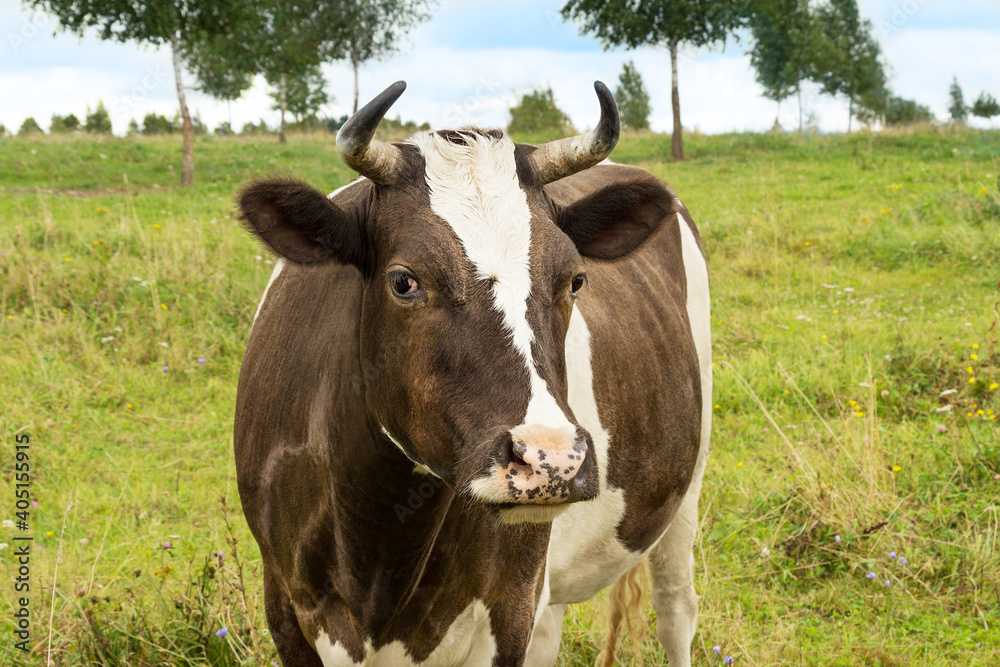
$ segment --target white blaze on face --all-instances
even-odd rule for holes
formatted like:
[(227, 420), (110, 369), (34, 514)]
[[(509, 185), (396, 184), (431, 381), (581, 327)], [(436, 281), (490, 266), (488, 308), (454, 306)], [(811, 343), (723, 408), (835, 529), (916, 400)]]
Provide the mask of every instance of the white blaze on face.
[(534, 336), (527, 319), (527, 303), (531, 290), (530, 264), (531, 216), (526, 196), (517, 177), (514, 154), (515, 145), (505, 134), (500, 140), (470, 132), (464, 135), (467, 145), (452, 143), (434, 133), (419, 134), (410, 140), (420, 151), (426, 163), (425, 176), (430, 189), (430, 203), (432, 211), (450, 225), (458, 237), (480, 280), (492, 281), (493, 305), (502, 316), (505, 327), (513, 345), (525, 362), (530, 378), (530, 398), (523, 425), (542, 425), (566, 431), (570, 438), (576, 431), (553, 397), (545, 380), (540, 377), (533, 362), (531, 347)]

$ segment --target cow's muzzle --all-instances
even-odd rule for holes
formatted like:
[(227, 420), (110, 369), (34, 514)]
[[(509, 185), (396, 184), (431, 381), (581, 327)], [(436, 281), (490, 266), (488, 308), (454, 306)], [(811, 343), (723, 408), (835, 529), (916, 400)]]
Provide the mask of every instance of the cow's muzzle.
[(520, 506), (559, 505), (596, 498), (599, 488), (598, 472), (591, 436), (581, 429), (558, 428), (536, 425), (524, 425), (511, 430), (508, 437), (500, 443), (492, 466), (485, 476), (473, 480), (469, 488), (478, 499), (510, 509)]

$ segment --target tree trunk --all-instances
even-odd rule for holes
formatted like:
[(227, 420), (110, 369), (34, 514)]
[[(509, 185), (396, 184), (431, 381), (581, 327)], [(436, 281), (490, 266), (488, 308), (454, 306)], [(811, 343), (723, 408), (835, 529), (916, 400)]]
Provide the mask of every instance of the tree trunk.
[(850, 133), (852, 128), (853, 110), (853, 98), (849, 98), (849, 117), (848, 128), (847, 132)]
[(803, 132), (803, 111), (802, 102), (801, 87), (798, 87), (797, 94), (798, 98), (799, 120), (799, 134), (801, 135)]
[(676, 160), (684, 160), (682, 128), (680, 113), (680, 107), (678, 83), (678, 71), (677, 62), (678, 40), (672, 39), (669, 46), (671, 59), (672, 89), (672, 99), (673, 129), (671, 145), (671, 149), (672, 157)]
[(280, 103), (280, 118), (279, 143), (283, 144), (287, 143), (286, 134), (285, 135), (286, 127), (285, 118), (287, 106), (287, 94), (286, 75), (282, 73), (279, 79)]
[(181, 62), (178, 39), (175, 33), (171, 38), (173, 61), (176, 85), (183, 125), (183, 137), (181, 186), (193, 186), (193, 172), (194, 168), (193, 147), (194, 129), (186, 102), (182, 79)]
[(358, 110), (359, 96), (359, 91), (358, 74), (359, 64), (356, 58), (352, 55), (351, 60), (353, 72), (353, 113), (356, 114)]

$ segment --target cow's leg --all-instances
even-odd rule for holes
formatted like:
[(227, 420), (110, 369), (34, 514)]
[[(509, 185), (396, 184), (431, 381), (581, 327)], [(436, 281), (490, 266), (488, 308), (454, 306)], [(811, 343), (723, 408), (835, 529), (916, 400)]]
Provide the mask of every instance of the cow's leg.
[(567, 604), (547, 606), (542, 612), (542, 617), (535, 628), (523, 667), (553, 667), (557, 660), (561, 637), (563, 620), (567, 609)]
[(285, 594), (276, 576), (265, 563), (264, 568), (264, 599), (267, 622), (283, 667), (324, 667), (318, 655), (303, 635), (290, 600)]
[(648, 555), (652, 582), (652, 603), (657, 615), (656, 624), (657, 636), (664, 648), (671, 667), (688, 667), (690, 663), (690, 648), (697, 626), (698, 598), (695, 592), (693, 578), (694, 557), (692, 550), (698, 523), (698, 501), (706, 457), (701, 455), (697, 464), (694, 477), (681, 505), (665, 534)]

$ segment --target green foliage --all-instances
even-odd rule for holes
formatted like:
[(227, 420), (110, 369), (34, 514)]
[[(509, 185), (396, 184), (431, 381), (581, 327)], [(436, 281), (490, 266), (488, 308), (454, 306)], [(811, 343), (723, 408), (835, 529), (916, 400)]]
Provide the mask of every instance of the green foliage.
[(273, 135), (276, 132), (268, 126), (264, 120), (261, 120), (257, 123), (247, 122), (241, 127), (240, 135), (257, 136)]
[(402, 41), (416, 24), (426, 21), (429, 17), (431, 6), (436, 4), (436, 0), (352, 0), (346, 2), (342, 16), (343, 25), (346, 31), (346, 57), (351, 63), (359, 65), (369, 61), (378, 61), (396, 53), (399, 49)]
[(949, 112), (952, 123), (964, 126), (967, 122), (969, 109), (966, 105), (961, 87), (956, 77), (954, 76), (949, 88), (949, 97), (950, 99)]
[(571, 134), (575, 132), (567, 115), (556, 106), (552, 89), (538, 89), (522, 96), (520, 103), (509, 110), (511, 118), (508, 127), (508, 131), (514, 133), (538, 133)]
[(928, 107), (920, 104), (913, 100), (906, 99), (896, 96), (891, 96), (887, 99), (884, 121), (887, 126), (898, 125), (905, 125), (919, 123), (928, 123), (934, 121), (934, 115)]
[(816, 78), (821, 84), (825, 93), (833, 95), (841, 94), (847, 97), (851, 104), (852, 113), (864, 122), (871, 123), (884, 113), (887, 97), (887, 80), (882, 60), (881, 47), (873, 35), (871, 21), (861, 19), (856, 0), (829, 0), (816, 9), (816, 19), (822, 36), (820, 44), (816, 51)]
[(817, 65), (821, 49), (821, 34), (811, 12), (808, 0), (755, 0), (748, 3), (746, 21), (752, 37), (749, 53), (757, 81), (765, 89), (765, 97), (780, 102), (799, 90), (803, 81), (816, 77)]
[(693, 46), (707, 46), (723, 42), (740, 23), (742, 1), (738, 0), (694, 0), (683, 2), (668, 0), (651, 0), (637, 3), (630, 0), (568, 0), (560, 11), (565, 19), (579, 22), (583, 32), (595, 35), (607, 49), (623, 46), (630, 48), (645, 46), (667, 46), (671, 44), (689, 44)]
[(143, 119), (141, 134), (148, 136), (167, 134), (172, 134), (180, 131), (180, 127), (176, 123), (165, 116), (154, 112), (148, 112)]
[(18, 136), (28, 136), (34, 134), (44, 134), (44, 130), (39, 126), (36, 120), (32, 117), (28, 117), (23, 122), (18, 131)]
[(228, 121), (222, 121), (213, 131), (213, 133), (218, 136), (233, 136), (235, 133), (231, 125)]
[(86, 132), (96, 134), (111, 134), (112, 130), (112, 126), (110, 116), (102, 101), (99, 100), (95, 109), (91, 111), (88, 105), (83, 128)]
[[(300, 71), (286, 76), (286, 87), (285, 96), (287, 109), (300, 125), (307, 120), (315, 120), (324, 105), (331, 101), (326, 91), (326, 82), (319, 65), (308, 65)], [(281, 92), (280, 88), (274, 88), (269, 94), (275, 102), (271, 109), (281, 110)], [(270, 80), (271, 86), (278, 86), (279, 82)]]
[(72, 113), (66, 116), (61, 116), (57, 114), (53, 114), (50, 123), (50, 133), (57, 134), (80, 130), (81, 126), (79, 119)]
[(1000, 116), (1000, 104), (990, 93), (983, 91), (976, 100), (970, 110), (973, 115), (989, 121), (996, 116)]
[(623, 64), (623, 70), (619, 77), (619, 84), (615, 93), (615, 97), (623, 126), (632, 129), (649, 129), (650, 98), (641, 76), (631, 60)]

